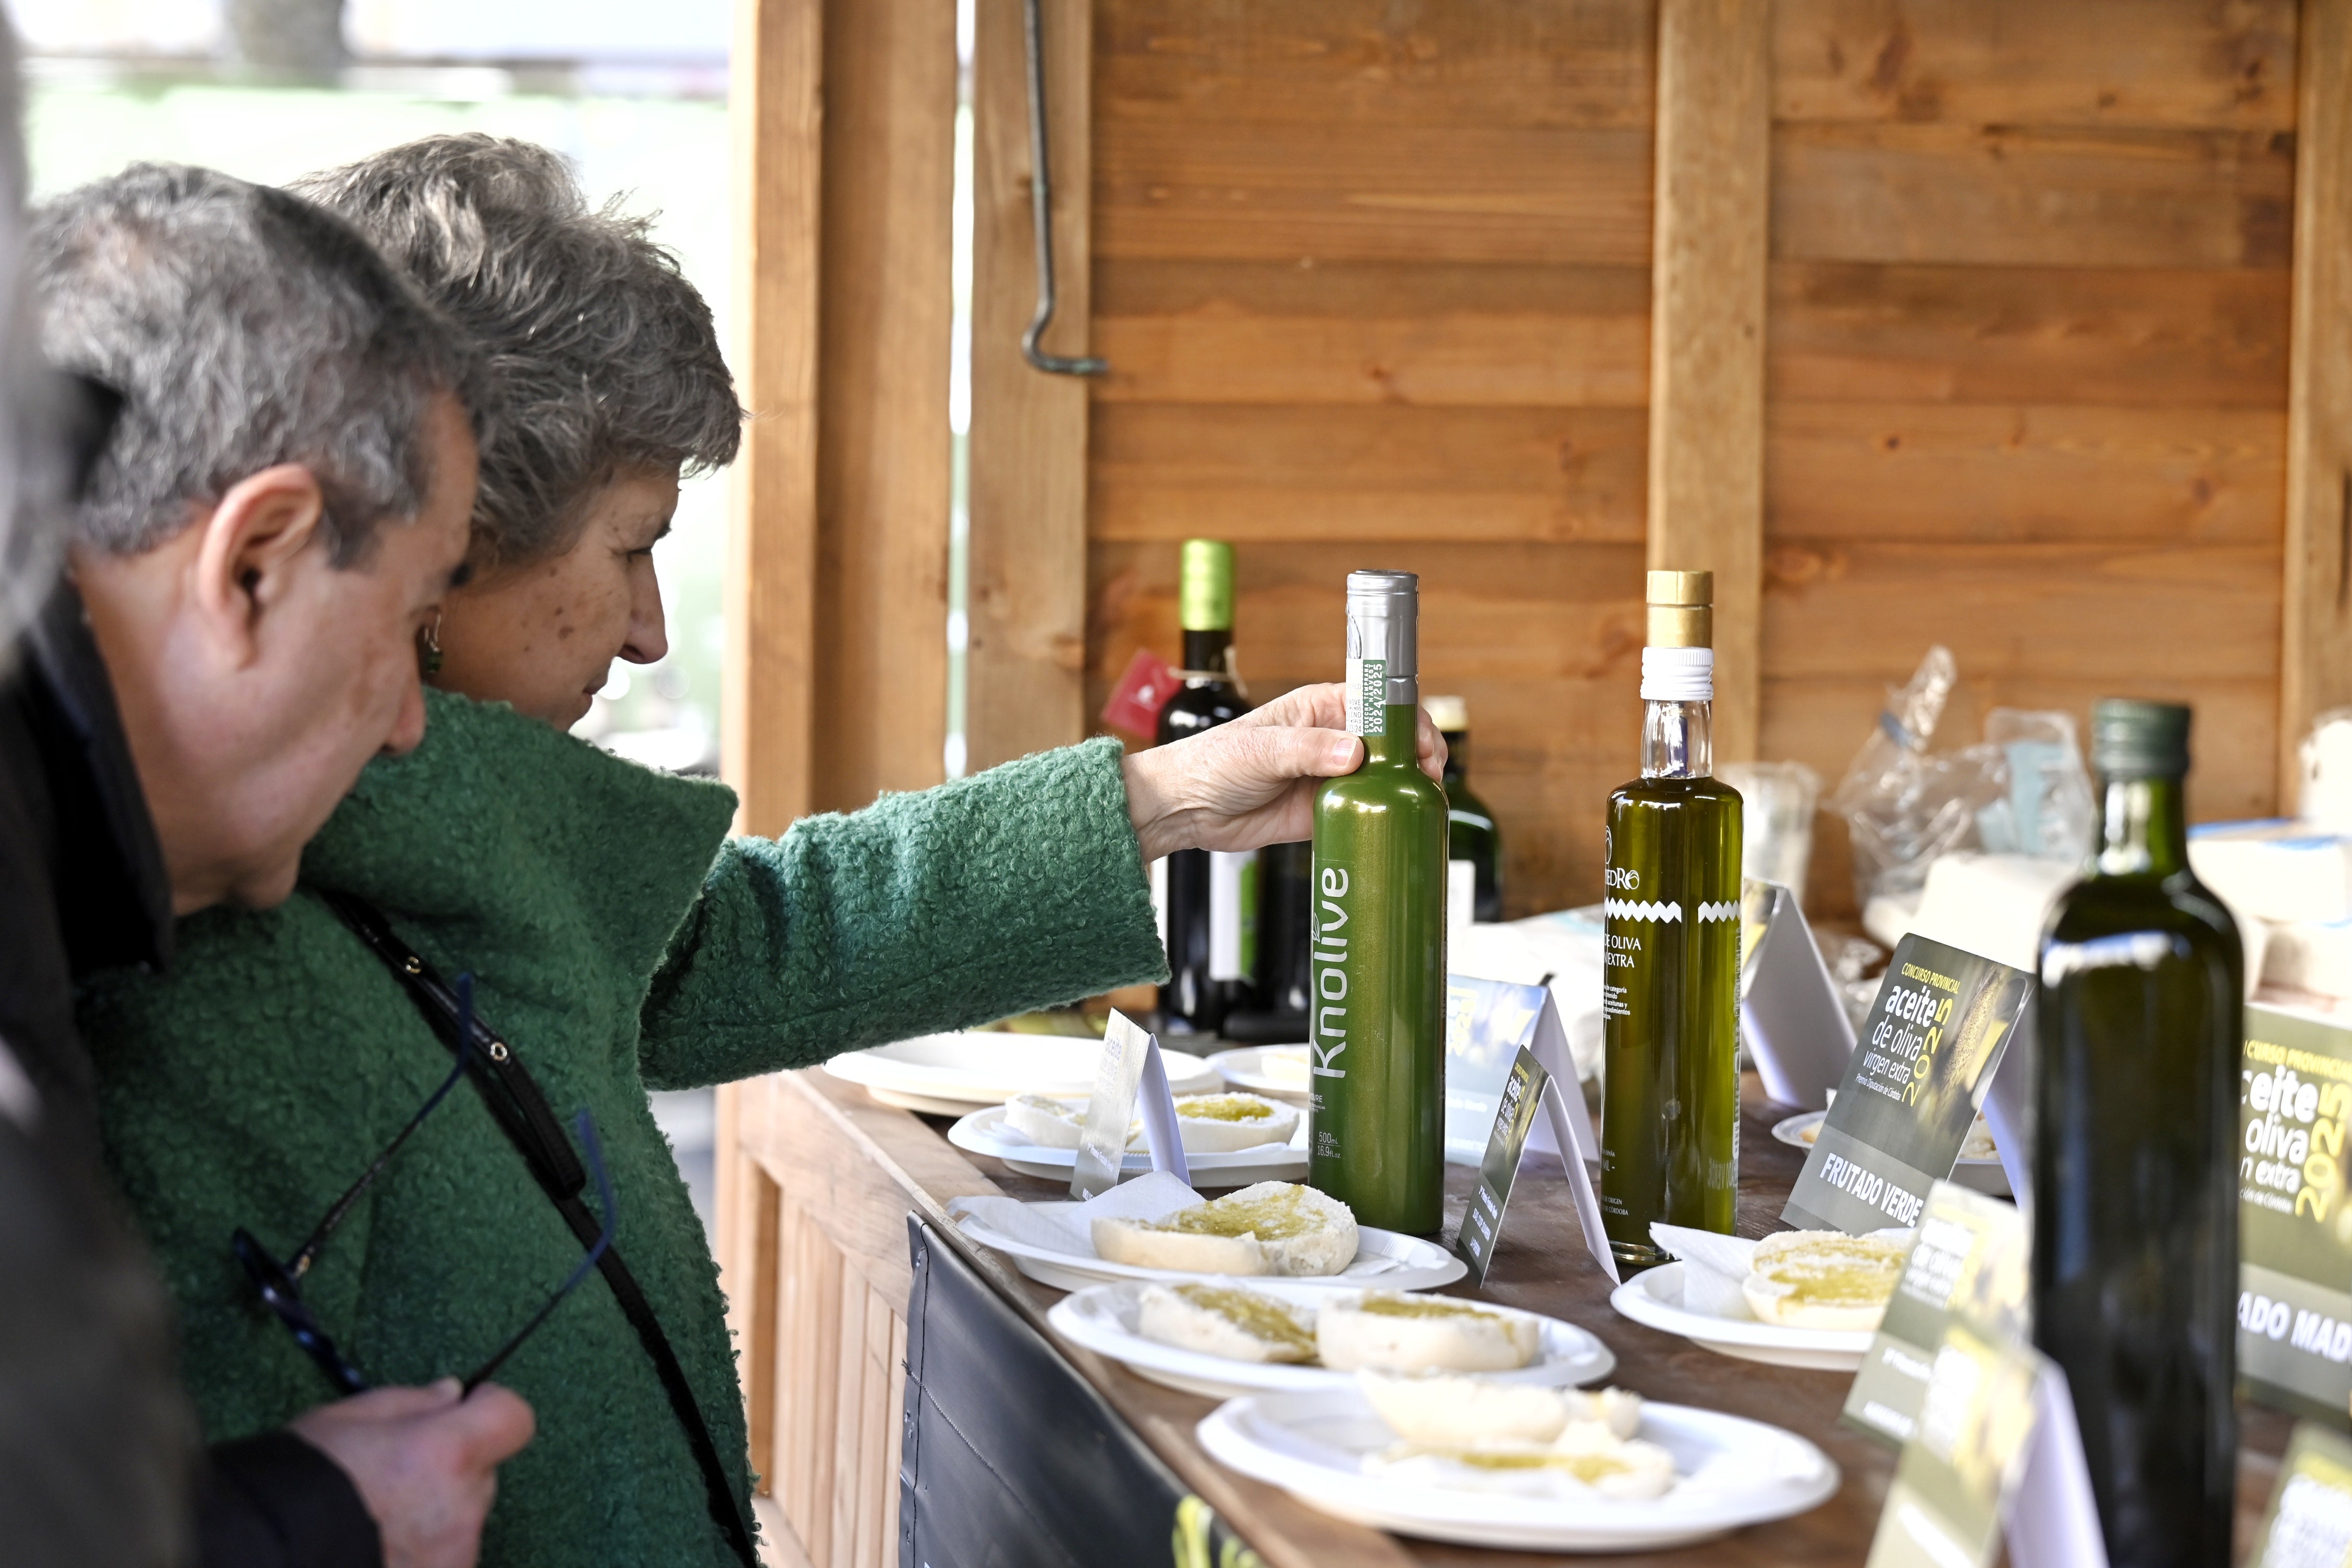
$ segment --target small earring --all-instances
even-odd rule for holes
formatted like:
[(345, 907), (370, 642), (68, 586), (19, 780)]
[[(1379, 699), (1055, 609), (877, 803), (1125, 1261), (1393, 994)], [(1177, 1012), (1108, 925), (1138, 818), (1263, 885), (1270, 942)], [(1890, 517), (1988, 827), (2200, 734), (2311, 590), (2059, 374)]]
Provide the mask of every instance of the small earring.
[(421, 672), (426, 679), (437, 675), (443, 667), (444, 654), (439, 640), (441, 617), (437, 613), (433, 623), (419, 629), (420, 658)]

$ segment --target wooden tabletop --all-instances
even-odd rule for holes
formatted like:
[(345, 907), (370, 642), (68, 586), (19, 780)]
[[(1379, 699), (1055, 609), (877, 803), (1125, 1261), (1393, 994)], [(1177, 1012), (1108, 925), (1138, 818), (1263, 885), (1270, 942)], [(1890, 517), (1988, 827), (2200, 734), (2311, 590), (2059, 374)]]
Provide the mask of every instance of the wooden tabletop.
[[(1801, 1516), (1671, 1552), (1578, 1557), (1490, 1551), (1390, 1536), (1319, 1514), (1271, 1488), (1239, 1476), (1205, 1456), (1192, 1430), (1217, 1402), (1163, 1387), (1058, 1339), (1057, 1345), (1152, 1447), (1275, 1568), (1385, 1568), (1404, 1563), (1491, 1568), (1559, 1563), (1646, 1564), (1654, 1568), (1727, 1568), (1768, 1564), (1862, 1564), (1866, 1558), (1895, 1457), (1838, 1421), (1852, 1374), (1769, 1366), (1724, 1356), (1623, 1318), (1609, 1305), (1609, 1280), (1586, 1252), (1566, 1182), (1557, 1163), (1532, 1156), (1518, 1182), (1492, 1269), (1483, 1289), (1458, 1282), (1445, 1293), (1495, 1301), (1571, 1321), (1599, 1336), (1619, 1358), (1609, 1382), (1655, 1400), (1721, 1410), (1780, 1426), (1814, 1441), (1838, 1463), (1843, 1485), (1832, 1500)], [(1738, 1233), (1756, 1237), (1781, 1228), (1779, 1214), (1801, 1163), (1801, 1152), (1770, 1138), (1769, 1126), (1792, 1110), (1766, 1101), (1751, 1073), (1744, 1083)], [(2273, 1412), (2248, 1405), (2243, 1410), (2238, 1542), (2242, 1559), (2271, 1491), (2292, 1422)], [(993, 1254), (974, 1248), (974, 1260), (1036, 1322), (1063, 1293), (1019, 1275)], [(1003, 1192), (1029, 1199), (1066, 1197), (1066, 1184), (1024, 1176), (985, 1156), (966, 1158)], [(1457, 1226), (1476, 1172), (1449, 1165), (1446, 1234)], [(941, 1134), (949, 1119), (925, 1118)]]

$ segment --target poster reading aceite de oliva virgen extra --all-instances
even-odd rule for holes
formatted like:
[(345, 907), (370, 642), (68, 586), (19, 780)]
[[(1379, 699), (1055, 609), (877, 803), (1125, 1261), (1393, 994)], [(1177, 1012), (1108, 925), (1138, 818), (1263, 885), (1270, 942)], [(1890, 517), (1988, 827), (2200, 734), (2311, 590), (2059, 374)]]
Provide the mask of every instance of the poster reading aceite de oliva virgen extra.
[(1782, 1215), (1799, 1227), (1860, 1233), (1916, 1225), (1934, 1181), (1949, 1176), (1994, 1068), (2020, 1027), (2035, 989), (2032, 976), (1992, 960), (1914, 934), (1898, 943), (1838, 1091)]
[(2347, 1201), (2346, 1135), (2352, 1123), (2352, 1031), (2322, 1020), (2264, 1006), (2248, 1006), (2241, 1078), (2239, 1371), (2255, 1397), (2267, 1404), (2345, 1425), (2352, 1413), (2352, 1201)]

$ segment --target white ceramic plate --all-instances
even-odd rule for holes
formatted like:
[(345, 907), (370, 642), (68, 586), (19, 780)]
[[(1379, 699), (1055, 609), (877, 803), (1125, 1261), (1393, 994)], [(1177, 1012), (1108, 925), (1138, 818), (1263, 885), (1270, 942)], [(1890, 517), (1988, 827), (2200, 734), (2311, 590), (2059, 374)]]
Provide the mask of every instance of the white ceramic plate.
[[(1024, 1274), (1051, 1287), (1074, 1291), (1094, 1285), (1131, 1279), (1168, 1282), (1203, 1279), (1213, 1276), (1112, 1263), (1094, 1255), (1043, 1247), (1006, 1236), (968, 1213), (962, 1199), (950, 1200), (947, 1210), (971, 1240), (1007, 1254)], [(1324, 1286), (1354, 1286), (1402, 1290), (1432, 1289), (1451, 1283), (1467, 1273), (1466, 1265), (1447, 1248), (1418, 1237), (1371, 1227), (1360, 1227), (1359, 1254), (1341, 1274), (1321, 1278)], [(1315, 1279), (1292, 1278), (1289, 1283), (1315, 1286)], [(1076, 1206), (1063, 1204), (1031, 1205), (1042, 1209)]]
[(1268, 1068), (1274, 1063), (1286, 1060), (1305, 1064), (1308, 1047), (1302, 1044), (1244, 1047), (1214, 1053), (1207, 1058), (1228, 1086), (1305, 1106), (1309, 1100), (1309, 1089), (1304, 1078), (1278, 1076)]
[[(1049, 1180), (1068, 1178), (1075, 1167), (1076, 1151), (1037, 1145), (1004, 1125), (1005, 1108), (1001, 1105), (965, 1115), (949, 1130), (949, 1141), (957, 1147), (998, 1158), (1020, 1173)], [(1307, 1170), (1304, 1118), (1289, 1142), (1224, 1152), (1187, 1152), (1186, 1163), (1194, 1187), (1242, 1186), (1263, 1181), (1302, 1181)], [(1123, 1159), (1122, 1173), (1137, 1175), (1151, 1168), (1149, 1152), (1131, 1148)]]
[(1677, 1261), (1647, 1270), (1624, 1282), (1612, 1294), (1611, 1304), (1622, 1314), (1644, 1325), (1685, 1337), (1701, 1346), (1729, 1356), (1777, 1365), (1851, 1373), (1858, 1371), (1874, 1336), (1870, 1331), (1809, 1330), (1721, 1317), (1687, 1309), (1683, 1304), (1684, 1263)]
[[(1954, 1183), (1993, 1196), (2011, 1197), (2013, 1192), (1998, 1156), (1984, 1158), (1961, 1157), (1957, 1163), (1950, 1177)], [(1771, 1131), (1777, 1141), (1810, 1152), (1814, 1141), (1805, 1135), (1810, 1130), (1816, 1131), (1827, 1114), (1826, 1110), (1797, 1114), (1775, 1124)]]
[[(981, 1106), (998, 1105), (1021, 1093), (1082, 1096), (1091, 1093), (1104, 1047), (1096, 1039), (971, 1031), (927, 1036), (835, 1057), (824, 1063), (825, 1072), (861, 1085), (883, 1102), (933, 1114), (961, 1115)], [(1215, 1090), (1221, 1082), (1214, 1068), (1198, 1056), (1162, 1050), (1171, 1092), (1179, 1095)]]
[(1364, 1470), (1364, 1460), (1395, 1440), (1359, 1391), (1262, 1394), (1232, 1400), (1202, 1421), (1197, 1430), (1204, 1449), (1232, 1468), (1279, 1488), (1322, 1511), (1397, 1533), (1485, 1547), (1591, 1552), (1659, 1549), (1707, 1539), (1742, 1527), (1802, 1513), (1831, 1497), (1840, 1483), (1838, 1468), (1814, 1445), (1780, 1428), (1727, 1415), (1681, 1405), (1644, 1404), (1640, 1437), (1667, 1448), (1684, 1478), (1663, 1497), (1650, 1500), (1533, 1499), (1447, 1488)]
[[(1311, 1365), (1248, 1363), (1181, 1349), (1145, 1338), (1136, 1331), (1143, 1281), (1095, 1286), (1066, 1297), (1049, 1310), (1048, 1322), (1068, 1340), (1125, 1364), (1143, 1377), (1184, 1391), (1218, 1398), (1259, 1392), (1334, 1392), (1354, 1387), (1353, 1374)], [(1597, 1337), (1574, 1325), (1538, 1314), (1519, 1314), (1536, 1319), (1541, 1335), (1538, 1360), (1527, 1368), (1481, 1374), (1494, 1381), (1558, 1387), (1588, 1384), (1604, 1377), (1615, 1367), (1615, 1355)], [(1310, 1306), (1338, 1295), (1328, 1286), (1304, 1285), (1288, 1279), (1247, 1279), (1220, 1281)]]

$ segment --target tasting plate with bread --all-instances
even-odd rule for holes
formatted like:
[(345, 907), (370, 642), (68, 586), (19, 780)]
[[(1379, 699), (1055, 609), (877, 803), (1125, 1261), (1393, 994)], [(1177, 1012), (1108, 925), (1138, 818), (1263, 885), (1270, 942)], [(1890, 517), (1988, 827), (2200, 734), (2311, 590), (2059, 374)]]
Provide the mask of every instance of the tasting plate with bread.
[[(1949, 1177), (1954, 1183), (1993, 1196), (2011, 1197), (2014, 1194), (1985, 1118), (1980, 1115), (1975, 1119)], [(1772, 1137), (1785, 1144), (1809, 1151), (1814, 1146), (1828, 1112), (1813, 1110), (1784, 1119), (1771, 1127)]]
[(1857, 1237), (1832, 1231), (1790, 1231), (1754, 1240), (1663, 1225), (1652, 1226), (1653, 1239), (1677, 1260), (1636, 1274), (1613, 1291), (1610, 1304), (1623, 1316), (1728, 1356), (1776, 1365), (1843, 1372), (1859, 1371), (1908, 1255), (1914, 1232), (1892, 1229)]
[(1206, 1058), (1229, 1087), (1304, 1105), (1309, 1100), (1311, 1081), (1307, 1047), (1304, 1044), (1241, 1047), (1214, 1053)]
[[(1092, 1091), (1104, 1049), (1097, 1039), (976, 1030), (928, 1035), (832, 1058), (823, 1064), (825, 1073), (858, 1084), (884, 1103), (926, 1113), (960, 1116), (979, 1108), (1002, 1105), (1014, 1096), (1029, 1093), (1084, 1097)], [(1216, 1069), (1202, 1058), (1180, 1051), (1161, 1052), (1171, 1093), (1181, 1095), (1213, 1091), (1222, 1084)]]
[[(1228, 1091), (1177, 1096), (1174, 1104), (1190, 1173), (1207, 1185), (1222, 1187), (1303, 1179), (1307, 1170), (1305, 1121), (1297, 1106), (1253, 1093)], [(1073, 1171), (1088, 1099), (1027, 1094), (963, 1117), (949, 1131), (949, 1142), (957, 1147), (998, 1158), (1020, 1173), (1050, 1180), (1067, 1180)], [(1133, 1123), (1121, 1170), (1132, 1175), (1153, 1168), (1139, 1121)]]
[(1616, 1357), (1598, 1338), (1573, 1324), (1492, 1304), (1380, 1289), (1342, 1289), (1289, 1279), (1221, 1278), (1177, 1284), (1133, 1281), (1091, 1287), (1066, 1297), (1049, 1311), (1048, 1323), (1066, 1338), (1168, 1386), (1218, 1398), (1256, 1392), (1327, 1392), (1353, 1388), (1357, 1370), (1476, 1372), (1501, 1383), (1564, 1387), (1596, 1381), (1612, 1371)]
[(1578, 1552), (1651, 1550), (1684, 1544), (1807, 1510), (1833, 1495), (1841, 1480), (1836, 1464), (1804, 1438), (1763, 1423), (1686, 1406), (1653, 1404), (1615, 1388), (1589, 1393), (1442, 1373), (1414, 1375), (1360, 1370), (1351, 1389), (1247, 1395), (1225, 1403), (1196, 1428), (1202, 1447), (1223, 1463), (1328, 1513), (1398, 1533), (1484, 1547)]
[(1426, 1289), (1450, 1283), (1466, 1274), (1466, 1266), (1451, 1250), (1418, 1237), (1357, 1225), (1347, 1205), (1308, 1186), (1267, 1181), (1209, 1200), (1167, 1173), (1154, 1170), (1086, 1202), (1026, 1202), (1003, 1195), (958, 1197), (948, 1204), (949, 1214), (971, 1240), (1005, 1254), (1029, 1278), (1066, 1291), (1119, 1280), (1177, 1282), (1212, 1278), (1279, 1276), (1300, 1281), (1391, 1290)]

